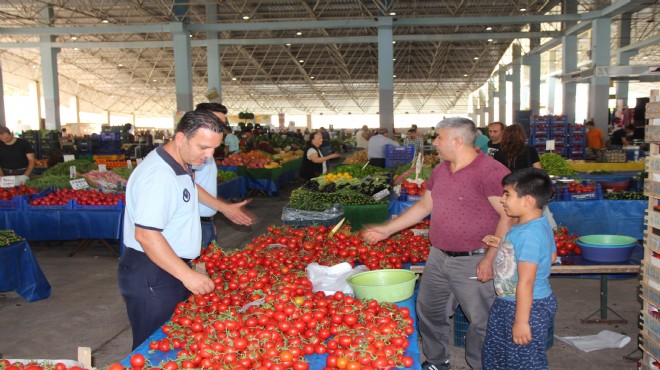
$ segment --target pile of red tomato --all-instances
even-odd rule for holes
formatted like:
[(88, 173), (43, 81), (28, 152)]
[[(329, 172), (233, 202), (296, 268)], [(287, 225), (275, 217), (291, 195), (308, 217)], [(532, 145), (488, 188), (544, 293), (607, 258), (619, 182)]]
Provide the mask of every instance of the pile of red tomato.
[(37, 189), (23, 185), (13, 187), (9, 188), (0, 188), (0, 200), (11, 200), (13, 197), (23, 195), (35, 194), (39, 192)]
[(426, 188), (426, 181), (422, 182), (421, 186), (413, 182), (406, 180), (401, 184), (402, 188), (405, 188), (408, 195), (423, 195), (424, 192)]
[(576, 240), (580, 237), (569, 233), (567, 227), (557, 227), (555, 230), (554, 235), (557, 251), (557, 256), (565, 256), (573, 254), (577, 255), (581, 255), (581, 251), (580, 247), (576, 244)]
[(0, 359), (0, 369), (7, 370), (86, 370), (82, 368), (77, 366), (68, 367), (64, 364), (60, 362), (54, 364), (46, 363), (29, 362), (25, 364), (18, 362), (13, 363), (5, 359)]
[(587, 184), (585, 185), (580, 183), (574, 182), (567, 185), (569, 193), (583, 193), (594, 192), (596, 189), (594, 185), (592, 184)]
[(120, 200), (125, 201), (125, 194), (104, 193), (96, 190), (84, 190), (60, 189), (43, 197), (32, 200), (29, 204), (33, 206), (63, 205), (68, 203), (72, 199), (77, 200), (77, 203), (83, 205), (91, 205), (108, 206), (117, 205)]
[[(151, 351), (179, 350), (176, 358), (158, 366), (168, 370), (184, 368), (279, 369), (309, 369), (305, 356), (314, 354), (327, 355), (325, 363), (326, 369), (366, 369), (410, 367), (414, 360), (403, 353), (409, 345), (407, 337), (414, 331), (409, 309), (370, 300), (361, 301), (340, 292), (327, 296), (322, 292), (312, 293), (312, 284), (306, 277), (305, 267), (313, 261), (327, 266), (345, 261), (365, 264), (371, 269), (401, 267), (402, 263), (426, 260), (431, 243), (422, 236), (414, 236), (409, 229), (386, 240), (367, 247), (358, 234), (352, 233), (349, 226), (345, 226), (331, 237), (326, 226), (296, 228), (270, 226), (267, 233), (256, 238), (244, 249), (225, 252), (214, 244), (205, 250), (196, 262), (202, 264), (215, 284), (215, 291), (209, 294), (192, 296), (178, 305), (171, 320), (162, 327), (167, 338), (150, 342)], [(131, 357), (132, 368), (150, 367), (141, 354)], [(120, 370), (122, 365), (114, 364), (109, 370)]]

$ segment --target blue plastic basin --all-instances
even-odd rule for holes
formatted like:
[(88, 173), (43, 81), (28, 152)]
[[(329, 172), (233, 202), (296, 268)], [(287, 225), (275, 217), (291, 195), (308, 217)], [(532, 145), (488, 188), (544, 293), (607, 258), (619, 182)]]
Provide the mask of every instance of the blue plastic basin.
[(628, 261), (634, 249), (637, 244), (637, 240), (633, 237), (617, 235), (588, 235), (579, 238), (577, 242), (582, 252), (582, 258), (589, 261), (598, 262), (615, 263)]

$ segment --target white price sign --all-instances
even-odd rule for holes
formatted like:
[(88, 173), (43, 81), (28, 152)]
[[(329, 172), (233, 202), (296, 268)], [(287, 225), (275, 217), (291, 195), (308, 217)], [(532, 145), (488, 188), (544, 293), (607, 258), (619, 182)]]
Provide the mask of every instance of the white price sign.
[(373, 195), (374, 200), (379, 201), (383, 199), (389, 195), (390, 193), (388, 189), (385, 189)]
[(70, 177), (71, 179), (75, 179), (77, 176), (76, 167), (74, 166), (70, 166)]
[(554, 151), (555, 149), (555, 140), (547, 140), (546, 143), (546, 150), (549, 151)]
[(105, 172), (107, 171), (107, 167), (106, 164), (99, 164), (98, 167), (98, 171), (101, 172)]
[(76, 190), (89, 189), (89, 185), (88, 184), (84, 178), (80, 179), (70, 180), (70, 183), (73, 189)]
[(127, 165), (128, 169), (132, 169), (133, 167), (132, 161), (130, 159), (126, 161), (127, 163)]
[(14, 176), (3, 176), (0, 181), (0, 187), (6, 188), (10, 188), (15, 186), (16, 182), (16, 177)]
[(74, 155), (67, 154), (63, 155), (63, 161), (66, 162), (75, 160), (75, 155)]

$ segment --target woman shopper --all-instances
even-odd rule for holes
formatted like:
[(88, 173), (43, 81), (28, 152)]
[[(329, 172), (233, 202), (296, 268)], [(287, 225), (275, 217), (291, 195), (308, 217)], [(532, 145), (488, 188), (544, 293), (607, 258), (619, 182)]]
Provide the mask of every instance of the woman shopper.
[(526, 137), (525, 132), (522, 126), (518, 124), (505, 127), (502, 137), (500, 150), (494, 154), (494, 158), (512, 171), (519, 169), (532, 167), (537, 168), (541, 168), (540, 158), (535, 148), (530, 146), (526, 145)]
[(321, 131), (315, 131), (310, 136), (302, 163), (300, 174), (300, 177), (307, 180), (321, 175), (327, 173), (327, 160), (340, 157), (339, 153), (333, 153), (326, 156), (323, 156), (320, 148), (323, 141)]

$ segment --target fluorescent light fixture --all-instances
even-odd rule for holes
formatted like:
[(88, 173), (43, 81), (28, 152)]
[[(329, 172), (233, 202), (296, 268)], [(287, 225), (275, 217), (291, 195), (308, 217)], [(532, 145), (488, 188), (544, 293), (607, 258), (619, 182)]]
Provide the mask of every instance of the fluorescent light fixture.
[(121, 67), (123, 67), (123, 65), (124, 64), (120, 63), (116, 66)]
[(291, 46), (291, 44), (289, 43), (284, 44), (287, 46)]
[(491, 42), (493, 41), (493, 39), (489, 39), (486, 41)]
[(474, 57), (474, 60), (478, 60), (479, 58), (478, 57)]
[(491, 28), (490, 26), (486, 28), (487, 31), (491, 31), (492, 30), (492, 26)]
[(393, 78), (396, 78), (397, 76), (398, 75), (393, 75)]
[(300, 59), (299, 62), (300, 63), (304, 63), (304, 60)]
[(467, 77), (468, 75), (469, 74), (464, 74), (463, 77)]
[(391, 42), (394, 44), (397, 42), (395, 41)]
[(232, 77), (232, 81), (236, 81), (238, 79), (236, 77)]
[(524, 12), (528, 9), (525, 8), (520, 8), (520, 12)]
[(393, 61), (396, 61), (396, 58), (393, 58)]
[(391, 16), (395, 16), (396, 14), (396, 12), (390, 12), (389, 15)]
[(156, 82), (157, 82), (157, 79), (154, 79), (151, 81)]
[(296, 33), (296, 35), (301, 36), (302, 35), (302, 31), (301, 33), (300, 31)]
[(314, 79), (315, 77), (314, 76), (310, 76), (310, 79)]
[(105, 18), (104, 18), (100, 21), (105, 24), (109, 23), (109, 20)]
[(72, 50), (77, 51), (80, 49), (76, 47)]
[(246, 15), (247, 16), (243, 16), (242, 19), (245, 20), (249, 20), (250, 18), (250, 17)]
[(71, 36), (70, 39), (75, 41), (76, 40), (79, 38), (76, 36)]

